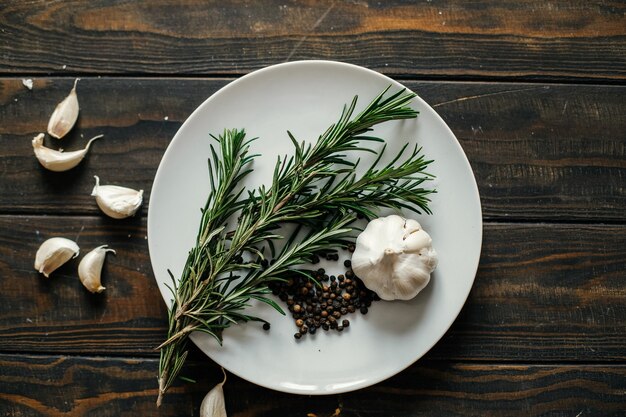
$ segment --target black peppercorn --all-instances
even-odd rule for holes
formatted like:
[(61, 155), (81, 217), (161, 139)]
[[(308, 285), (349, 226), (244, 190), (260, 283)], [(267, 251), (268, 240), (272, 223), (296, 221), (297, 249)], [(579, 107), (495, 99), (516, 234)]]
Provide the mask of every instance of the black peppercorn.
[(300, 339), (302, 336), (302, 334), (298, 332), (294, 334), (294, 338), (296, 339)]
[(267, 323), (267, 322), (263, 324), (263, 328), (266, 332), (267, 331), (270, 329), (270, 323)]
[(347, 268), (351, 268), (351, 260), (345, 260), (344, 262), (344, 266)]
[(344, 328), (347, 327), (349, 327), (350, 323), (349, 320), (345, 319), (343, 321), (342, 319), (342, 324)]

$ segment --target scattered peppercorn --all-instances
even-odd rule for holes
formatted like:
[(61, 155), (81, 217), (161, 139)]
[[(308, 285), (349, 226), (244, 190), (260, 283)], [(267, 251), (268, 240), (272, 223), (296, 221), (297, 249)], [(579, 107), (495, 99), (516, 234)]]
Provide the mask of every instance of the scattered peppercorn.
[[(323, 267), (312, 272), (311, 280), (299, 274), (284, 281), (275, 281), (267, 285), (273, 294), (286, 303), (297, 328), (294, 338), (300, 339), (307, 334), (315, 334), (318, 328), (327, 331), (332, 329), (341, 332), (351, 325), (349, 320), (345, 319), (346, 315), (357, 312), (366, 315), (372, 303), (380, 299), (375, 293), (366, 288), (360, 279), (356, 277), (350, 267), (352, 263), (348, 260), (342, 263), (347, 269), (343, 274), (329, 275)], [(334, 252), (315, 253), (312, 257), (312, 263), (318, 263), (320, 257), (330, 260), (339, 260), (339, 255)], [(269, 324), (264, 324), (262, 328), (269, 330)]]
[(267, 322), (263, 324), (263, 329), (266, 331), (270, 330), (270, 323), (267, 323)]

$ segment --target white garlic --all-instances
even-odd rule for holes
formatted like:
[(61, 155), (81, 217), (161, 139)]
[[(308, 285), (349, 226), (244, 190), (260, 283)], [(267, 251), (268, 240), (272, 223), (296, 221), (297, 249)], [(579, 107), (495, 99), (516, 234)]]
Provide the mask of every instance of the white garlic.
[(204, 398), (201, 404), (199, 416), (201, 417), (227, 417), (224, 397), (223, 386), (226, 381), (226, 374), (222, 368), (224, 375), (223, 381), (210, 390)]
[(22, 79), (22, 83), (24, 86), (30, 90), (34, 89), (33, 88), (33, 80), (31, 79)]
[(75, 167), (81, 162), (87, 153), (92, 142), (104, 136), (102, 135), (96, 136), (89, 140), (85, 148), (81, 150), (68, 152), (59, 151), (43, 146), (44, 133), (39, 133), (32, 141), (33, 148), (36, 156), (42, 166), (49, 170), (57, 172), (66, 171)]
[(49, 239), (42, 243), (37, 252), (34, 267), (37, 271), (41, 273), (47, 278), (55, 270), (64, 264), (69, 260), (79, 255), (79, 247), (74, 241), (60, 237), (55, 237)]
[(107, 215), (116, 219), (122, 219), (134, 215), (142, 204), (143, 190), (138, 191), (130, 188), (112, 185), (100, 185), (98, 176), (94, 176), (96, 183), (91, 194), (96, 197), (96, 201), (101, 210)]
[(367, 288), (377, 293), (380, 298), (386, 300), (406, 300), (414, 298), (429, 282), (431, 273), (436, 267), (438, 262), (436, 252), (432, 247), (432, 239), (416, 220), (408, 220), (396, 215), (380, 218), (371, 221), (357, 239), (354, 252), (351, 261), (353, 271), (363, 282)]
[(107, 252), (117, 253), (112, 249), (108, 249), (106, 244), (94, 249), (85, 255), (79, 264), (78, 269), (79, 278), (82, 284), (92, 293), (99, 293), (105, 290), (105, 288), (101, 283), (101, 272)]
[(78, 117), (79, 111), (79, 105), (76, 92), (77, 83), (79, 79), (76, 79), (72, 89), (67, 97), (57, 105), (49, 121), (47, 130), (50, 135), (55, 138), (60, 139), (66, 135), (73, 127)]

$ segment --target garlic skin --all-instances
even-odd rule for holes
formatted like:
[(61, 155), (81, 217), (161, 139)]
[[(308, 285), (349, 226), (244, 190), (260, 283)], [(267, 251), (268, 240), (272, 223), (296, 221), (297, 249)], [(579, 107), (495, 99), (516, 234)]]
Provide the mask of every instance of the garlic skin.
[(73, 87), (68, 96), (58, 104), (50, 118), (47, 129), (49, 135), (55, 138), (60, 139), (66, 135), (73, 127), (78, 117), (79, 111), (79, 105), (76, 92), (77, 83), (80, 79), (76, 79)]
[(31, 79), (22, 79), (22, 83), (27, 89), (32, 90), (33, 88), (33, 80)]
[(69, 239), (60, 237), (55, 237), (49, 239), (42, 243), (37, 252), (34, 264), (34, 268), (40, 273), (42, 273), (47, 279), (51, 273), (71, 259), (77, 257), (79, 254), (79, 247), (75, 242)]
[(226, 374), (222, 368), (224, 375), (223, 381), (210, 390), (204, 398), (201, 404), (199, 413), (200, 417), (227, 417), (225, 406), (223, 386), (226, 381)]
[(78, 269), (78, 273), (80, 281), (86, 289), (93, 293), (100, 293), (105, 290), (105, 287), (101, 285), (101, 273), (107, 251), (116, 254), (115, 250), (107, 248), (107, 245), (103, 245), (94, 249), (85, 255), (79, 264)]
[(142, 204), (143, 190), (137, 191), (133, 189), (125, 187), (110, 185), (100, 185), (100, 181), (98, 176), (94, 176), (96, 183), (90, 196), (96, 197), (96, 201), (101, 210), (110, 217), (117, 219), (125, 218), (134, 215)]
[(438, 261), (436, 252), (432, 247), (432, 239), (421, 227), (417, 221), (403, 218), (397, 215), (389, 216), (372, 220), (357, 238), (354, 252), (351, 259), (353, 271), (363, 282), (367, 288), (377, 293), (382, 300), (408, 300), (414, 298), (429, 282), (431, 272), (436, 268)]
[(32, 141), (34, 152), (41, 165), (50, 171), (59, 172), (66, 171), (75, 167), (83, 160), (89, 149), (92, 142), (103, 137), (103, 135), (96, 136), (89, 140), (85, 148), (81, 150), (68, 152), (59, 151), (45, 147), (43, 144), (44, 134), (40, 132)]

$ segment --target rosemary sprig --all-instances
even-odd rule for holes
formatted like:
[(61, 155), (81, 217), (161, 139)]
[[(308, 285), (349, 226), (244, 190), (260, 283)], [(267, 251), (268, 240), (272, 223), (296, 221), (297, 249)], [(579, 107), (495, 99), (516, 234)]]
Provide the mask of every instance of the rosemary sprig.
[[(157, 405), (161, 405), (162, 397), (178, 375), (186, 359), (189, 334), (195, 331), (205, 332), (221, 342), (223, 329), (238, 322), (265, 320), (245, 314), (244, 310), (253, 299), (265, 302), (284, 314), (281, 308), (268, 296), (268, 282), (285, 279), (290, 274), (307, 272), (299, 269), (318, 251), (338, 248), (346, 245), (353, 229), (350, 225), (358, 216), (373, 217), (375, 208), (383, 207), (428, 212), (428, 195), (434, 191), (422, 187), (423, 182), (431, 178), (425, 171), (430, 162), (424, 159), (417, 147), (408, 153), (406, 145), (386, 166), (378, 167), (385, 148), (377, 152), (366, 146), (366, 142), (385, 142), (379, 138), (368, 135), (374, 126), (385, 121), (415, 118), (418, 113), (408, 106), (415, 94), (400, 91), (386, 97), (387, 88), (354, 118), (357, 97), (344, 108), (338, 122), (330, 126), (314, 144), (299, 142), (288, 132), (295, 149), (291, 157), (278, 157), (271, 186), (245, 191), (239, 183), (251, 172), (250, 164), (256, 155), (249, 154), (251, 140), (246, 139), (244, 131), (228, 130), (215, 139), (221, 148), (219, 154), (212, 145), (209, 166), (211, 189), (203, 211), (195, 247), (191, 250), (179, 282), (172, 277), (174, 298), (169, 313), (168, 339), (160, 345), (159, 390)], [(375, 162), (359, 177), (356, 172), (359, 162), (351, 162), (346, 153), (356, 151), (377, 153)], [(296, 223), (298, 227), (288, 240), (276, 231), (286, 223)], [(273, 263), (266, 268), (261, 267), (266, 246), (272, 251)], [(238, 215), (236, 228), (228, 231), (228, 219)], [(282, 239), (284, 246), (277, 253), (274, 243)]]

